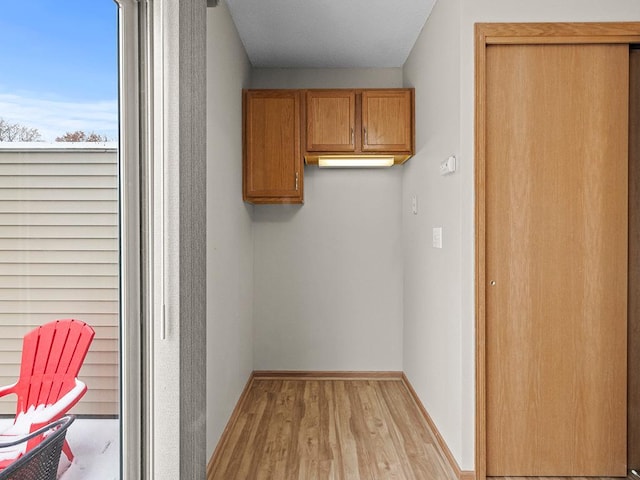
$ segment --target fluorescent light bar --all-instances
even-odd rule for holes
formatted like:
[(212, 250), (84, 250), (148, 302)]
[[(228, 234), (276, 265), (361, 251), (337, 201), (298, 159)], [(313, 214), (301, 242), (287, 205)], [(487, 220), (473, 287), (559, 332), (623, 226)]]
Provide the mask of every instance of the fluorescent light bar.
[(390, 156), (355, 157), (350, 157), (320, 156), (318, 159), (318, 167), (325, 167), (350, 168), (357, 167), (355, 168), (374, 167), (391, 167), (394, 163), (394, 157)]

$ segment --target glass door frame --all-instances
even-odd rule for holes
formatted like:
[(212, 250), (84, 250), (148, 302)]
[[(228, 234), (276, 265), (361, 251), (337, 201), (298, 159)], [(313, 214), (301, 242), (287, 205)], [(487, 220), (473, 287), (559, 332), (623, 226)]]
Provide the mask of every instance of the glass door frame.
[(123, 480), (157, 480), (204, 478), (206, 474), (206, 234), (206, 95), (206, 0), (115, 0), (119, 8), (120, 203), (121, 213), (121, 459)]
[(118, 48), (119, 160), (120, 294), (120, 477), (124, 480), (142, 479), (145, 452), (142, 441), (145, 422), (142, 407), (143, 357), (144, 353), (143, 336), (144, 313), (143, 308), (143, 254), (141, 234), (144, 208), (141, 197), (141, 179), (143, 163), (141, 111), (142, 105), (140, 67), (141, 63), (140, 3), (134, 0), (115, 0), (118, 7)]

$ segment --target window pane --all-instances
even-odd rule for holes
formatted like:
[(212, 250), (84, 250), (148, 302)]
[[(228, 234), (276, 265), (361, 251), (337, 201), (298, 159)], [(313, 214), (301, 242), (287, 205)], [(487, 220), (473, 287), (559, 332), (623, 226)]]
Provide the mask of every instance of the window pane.
[[(0, 52), (4, 72), (0, 80), (0, 386), (20, 383), (0, 400), (0, 432), (19, 435), (68, 413), (78, 416), (66, 434), (74, 462), (61, 454), (61, 480), (120, 478), (120, 380), (119, 376), (120, 354), (119, 249), (118, 134), (117, 5), (113, 0), (75, 1), (34, 0), (27, 2), (7, 2), (0, 18), (0, 40), (11, 47)], [(27, 445), (12, 454), (0, 448), (0, 470), (33, 445)], [(72, 409), (56, 409), (71, 398)], [(84, 348), (84, 338), (93, 331), (95, 336)]]

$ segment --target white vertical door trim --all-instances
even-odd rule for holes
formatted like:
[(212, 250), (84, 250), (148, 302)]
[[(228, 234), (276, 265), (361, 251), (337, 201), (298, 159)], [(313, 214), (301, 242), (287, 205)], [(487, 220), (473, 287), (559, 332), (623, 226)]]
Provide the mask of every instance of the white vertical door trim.
[(149, 54), (147, 88), (149, 97), (147, 141), (148, 145), (148, 187), (150, 212), (147, 236), (150, 298), (148, 327), (149, 349), (148, 375), (150, 424), (147, 430), (150, 451), (145, 478), (153, 479), (204, 478), (206, 470), (206, 257), (206, 183), (205, 159), (206, 119), (205, 109), (206, 37), (206, 0), (149, 0), (147, 41)]

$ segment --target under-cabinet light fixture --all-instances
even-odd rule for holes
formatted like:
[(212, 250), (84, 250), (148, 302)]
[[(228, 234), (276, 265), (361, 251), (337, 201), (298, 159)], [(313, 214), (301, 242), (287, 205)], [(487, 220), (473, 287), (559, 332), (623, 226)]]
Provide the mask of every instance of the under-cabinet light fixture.
[(318, 159), (318, 166), (321, 167), (348, 168), (359, 168), (382, 167), (391, 167), (394, 163), (394, 156), (380, 156), (352, 157), (346, 156), (342, 157), (330, 156), (320, 156)]

